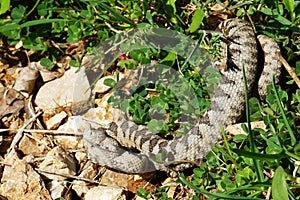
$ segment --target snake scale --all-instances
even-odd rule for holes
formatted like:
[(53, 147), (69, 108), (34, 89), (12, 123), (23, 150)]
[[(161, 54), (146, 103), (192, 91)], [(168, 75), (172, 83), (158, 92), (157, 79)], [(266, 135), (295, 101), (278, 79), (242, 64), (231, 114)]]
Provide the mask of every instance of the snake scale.
[(258, 88), (261, 98), (266, 97), (266, 86), (271, 84), (272, 76), (275, 73), (275, 79), (278, 80), (281, 68), (281, 64), (278, 58), (279, 48), (275, 40), (263, 35), (256, 37), (251, 25), (247, 22), (243, 20), (234, 18), (225, 20), (219, 24), (218, 29), (222, 35), (222, 61), (215, 66), (220, 72), (222, 76), (215, 93), (211, 98), (211, 105), (208, 109), (205, 114), (187, 134), (181, 137), (176, 137), (171, 140), (164, 139), (148, 131), (145, 126), (137, 125), (131, 121), (119, 121), (111, 123), (108, 127), (98, 129), (96, 133), (85, 134), (83, 138), (87, 144), (88, 148), (88, 152), (92, 160), (101, 165), (128, 173), (139, 173), (157, 170), (182, 170), (192, 166), (206, 156), (207, 152), (211, 150), (215, 143), (221, 139), (221, 129), (229, 125), (237, 122), (243, 114), (245, 103), (245, 92), (242, 68), (244, 66), (249, 92), (251, 93)]

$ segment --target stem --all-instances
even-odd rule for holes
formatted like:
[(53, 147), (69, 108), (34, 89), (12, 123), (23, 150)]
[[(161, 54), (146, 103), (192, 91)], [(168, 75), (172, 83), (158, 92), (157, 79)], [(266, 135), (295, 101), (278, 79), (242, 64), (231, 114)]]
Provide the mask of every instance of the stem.
[[(253, 133), (251, 127), (250, 119), (249, 106), (249, 101), (248, 93), (247, 80), (245, 72), (244, 65), (242, 68), (244, 80), (245, 94), (246, 114), (246, 118), (248, 127), (248, 131), (250, 147), (251, 152), (258, 152), (255, 145), (254, 140)], [(259, 160), (253, 158), (254, 165), (259, 182), (263, 182), (263, 177), (262, 170), (260, 166)]]

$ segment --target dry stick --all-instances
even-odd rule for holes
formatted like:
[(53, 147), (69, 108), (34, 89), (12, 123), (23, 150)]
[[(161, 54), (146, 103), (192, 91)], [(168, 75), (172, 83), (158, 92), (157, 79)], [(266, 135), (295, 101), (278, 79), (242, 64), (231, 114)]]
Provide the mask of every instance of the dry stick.
[[(76, 133), (74, 132), (69, 131), (55, 130), (50, 130), (34, 129), (23, 129), (23, 132), (38, 133), (45, 133), (56, 134), (71, 135), (76, 135)], [(1, 132), (12, 131), (17, 132), (21, 129), (0, 129), (0, 134)], [(80, 134), (79, 135), (80, 137)]]
[(111, 30), (116, 33), (121, 33), (124, 31), (120, 31), (112, 27), (112, 25), (108, 24), (110, 23), (105, 22), (105, 25)]
[(58, 173), (50, 171), (40, 169), (36, 168), (34, 169), (40, 173), (43, 173), (55, 175), (64, 177), (68, 178), (72, 178), (72, 179), (84, 181), (86, 182), (99, 184), (99, 182), (97, 181), (82, 177), (75, 176), (73, 175)]
[(278, 55), (280, 61), (283, 65), (291, 77), (292, 77), (296, 84), (297, 84), (298, 88), (300, 88), (300, 81), (297, 75), (293, 70), (288, 63), (282, 56), (279, 52)]
[(46, 141), (42, 140), (39, 139), (30, 134), (26, 133), (23, 135), (35, 141), (39, 144), (45, 145), (44, 146), (45, 148), (50, 151), (52, 148), (48, 146)]
[(23, 125), (18, 131), (16, 135), (15, 135), (13, 140), (8, 150), (8, 156), (6, 157), (10, 157), (9, 155), (12, 150), (20, 140), (22, 138), (23, 134), (24, 131), (27, 126), (34, 121), (35, 121), (38, 116), (42, 114), (42, 112), (39, 112), (36, 114)]
[[(34, 116), (36, 112), (34, 108), (33, 107), (32, 101), (33, 103), (32, 99), (33, 97), (32, 93), (29, 97), (27, 107), (28, 105), (28, 109), (32, 117), (33, 116)], [(36, 123), (37, 121), (37, 125), (39, 128), (43, 128), (43, 126), (39, 119), (37, 117)]]

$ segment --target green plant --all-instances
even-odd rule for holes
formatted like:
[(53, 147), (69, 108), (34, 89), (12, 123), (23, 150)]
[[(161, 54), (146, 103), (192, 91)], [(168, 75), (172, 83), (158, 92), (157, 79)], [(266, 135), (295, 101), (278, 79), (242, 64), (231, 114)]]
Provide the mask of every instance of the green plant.
[(1, 0), (0, 3), (0, 15), (4, 13), (9, 10), (10, 2), (10, 0)]
[[(91, 52), (94, 47), (117, 33), (131, 30), (135, 28), (166, 27), (188, 35), (195, 40), (214, 57), (218, 57), (221, 37), (216, 33), (212, 34), (205, 33), (200, 29), (211, 29), (211, 20), (220, 17), (235, 16), (252, 22), (258, 34), (264, 34), (276, 39), (280, 45), (282, 54), (294, 68), (297, 75), (300, 75), (300, 45), (299, 41), (300, 1), (288, 0), (261, 1), (257, 0), (249, 1), (232, 0), (223, 4), (219, 1), (210, 0), (204, 1), (177, 1), (173, 0), (151, 1), (144, 1), (106, 0), (102, 1), (90, 0), (58, 0), (18, 1), (0, 0), (0, 37), (4, 45), (11, 47), (22, 41), (24, 49), (33, 51), (39, 56), (30, 58), (40, 60), (43, 66), (53, 70), (57, 67), (55, 63), (67, 55), (66, 49), (83, 40), (85, 52), (82, 54), (69, 55), (73, 58), (69, 65), (79, 67), (83, 54), (87, 52)], [(242, 127), (250, 136), (243, 135), (229, 136), (223, 132), (224, 144), (217, 144), (213, 150), (208, 153), (203, 163), (193, 170), (193, 176), (191, 181), (187, 181), (185, 173), (180, 175), (179, 181), (196, 192), (193, 199), (198, 199), (202, 196), (218, 199), (267, 199), (271, 193), (273, 199), (300, 199), (300, 172), (299, 167), (300, 153), (299, 136), (300, 90), (295, 86), (294, 81), (287, 73), (283, 71), (281, 86), (269, 86), (269, 95), (264, 103), (255, 98), (250, 98), (248, 103), (247, 126)], [(179, 117), (183, 115), (190, 115), (193, 120), (205, 112), (209, 105), (208, 91), (213, 90), (214, 86), (206, 85), (204, 79), (199, 74), (199, 67), (188, 63), (192, 58), (181, 58), (178, 52), (150, 48), (124, 52), (121, 59), (109, 63), (112, 67), (107, 71), (118, 73), (125, 69), (135, 69), (136, 66), (149, 64), (153, 61), (169, 67), (161, 71), (161, 80), (166, 78), (167, 69), (176, 69), (183, 79), (187, 81), (197, 96), (194, 101), (179, 105), (178, 100), (178, 94), (185, 95), (182, 91), (173, 91), (162, 81), (158, 81), (154, 84), (145, 83), (126, 101), (111, 98), (111, 104), (118, 104), (127, 109), (136, 123), (145, 124), (154, 132), (178, 132), (179, 122)], [(167, 187), (159, 188), (152, 194), (140, 188), (137, 193), (147, 199), (154, 197), (167, 200)], [(264, 121), (267, 129), (250, 129), (249, 121)], [(117, 86), (119, 80), (106, 79), (105, 84), (113, 87)], [(209, 83), (217, 83), (218, 79), (214, 73), (210, 71)], [(221, 9), (216, 12), (210, 9), (217, 4)], [(199, 110), (193, 116), (193, 110), (198, 106)], [(179, 52), (187, 49), (178, 47)], [(175, 75), (170, 77), (170, 79), (178, 79)], [(127, 45), (123, 49), (131, 49)], [(186, 132), (187, 127), (180, 134)], [(165, 156), (163, 151), (160, 156)]]

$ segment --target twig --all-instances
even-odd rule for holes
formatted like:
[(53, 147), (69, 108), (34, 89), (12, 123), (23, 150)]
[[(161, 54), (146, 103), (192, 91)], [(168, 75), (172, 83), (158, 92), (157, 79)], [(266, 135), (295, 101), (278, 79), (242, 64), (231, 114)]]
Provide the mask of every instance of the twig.
[(8, 156), (6, 157), (9, 157), (11, 150), (14, 149), (14, 148), (18, 142), (19, 142), (23, 135), (23, 133), (26, 127), (34, 121), (35, 121), (38, 116), (42, 114), (42, 112), (39, 112), (35, 115), (24, 124), (18, 131), (16, 135), (15, 135), (13, 140), (8, 150)]
[(293, 79), (294, 80), (298, 87), (299, 89), (300, 87), (300, 81), (297, 75), (294, 71), (290, 66), (286, 60), (284, 59), (280, 53), (278, 53), (278, 56), (280, 61), (283, 65), (289, 74)]
[[(33, 103), (32, 99), (33, 97), (32, 93), (29, 97), (27, 107), (28, 105), (28, 109), (29, 111), (31, 116), (34, 116), (35, 114), (36, 113), (34, 108), (33, 107), (32, 101)], [(43, 128), (44, 128), (42, 124), (38, 118), (36, 119), (37, 125), (38, 127), (42, 129)]]
[[(76, 135), (76, 133), (75, 132), (71, 132), (59, 130), (48, 130), (32, 129), (23, 129), (23, 132), (38, 133), (44, 133), (59, 134), (72, 135)], [(0, 129), (0, 133), (3, 132), (9, 131), (13, 131), (17, 132), (21, 129)]]
[(105, 25), (111, 30), (116, 33), (122, 33), (122, 31), (116, 29), (111, 26), (111, 24), (110, 24), (106, 22), (105, 21)]
[(40, 144), (44, 145), (46, 149), (47, 148), (50, 152), (51, 148), (47, 145), (46, 141), (42, 140), (44, 141), (38, 139), (32, 135), (31, 134), (25, 133), (25, 137), (26, 135), (29, 139), (30, 138)]
[(76, 179), (74, 180), (79, 180), (91, 183), (99, 184), (99, 182), (97, 181), (86, 178), (76, 176), (67, 174), (63, 174), (49, 171), (38, 169), (36, 168), (34, 169), (40, 173), (43, 173), (55, 175), (64, 177), (69, 178)]

